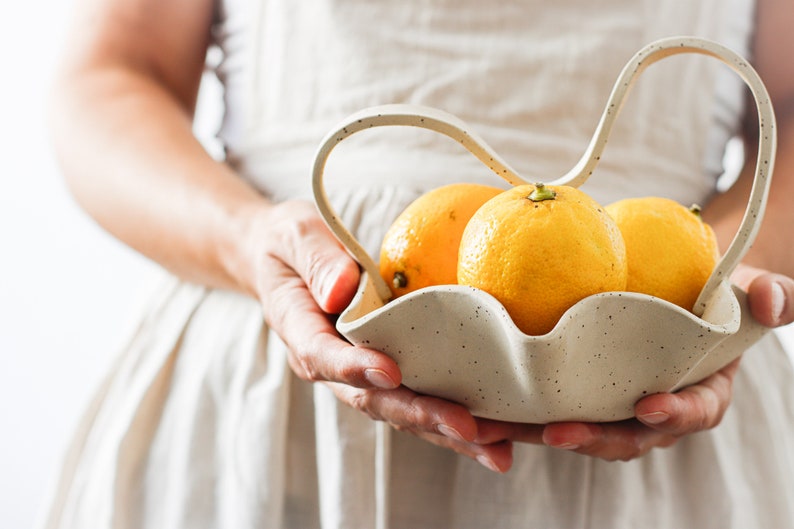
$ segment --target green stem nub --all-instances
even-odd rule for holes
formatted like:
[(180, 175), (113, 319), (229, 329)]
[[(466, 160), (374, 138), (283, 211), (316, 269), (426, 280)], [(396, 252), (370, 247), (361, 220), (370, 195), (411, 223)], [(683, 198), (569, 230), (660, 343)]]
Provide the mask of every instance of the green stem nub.
[(398, 271), (394, 273), (392, 282), (394, 289), (405, 288), (408, 282), (407, 278), (404, 273)]
[(702, 209), (700, 205), (696, 204), (692, 204), (689, 209), (690, 213), (691, 212), (697, 217), (702, 220)]
[(535, 188), (530, 194), (527, 198), (535, 202), (538, 202), (546, 200), (551, 200), (555, 199), (556, 195), (555, 191), (547, 187), (542, 183), (534, 184)]

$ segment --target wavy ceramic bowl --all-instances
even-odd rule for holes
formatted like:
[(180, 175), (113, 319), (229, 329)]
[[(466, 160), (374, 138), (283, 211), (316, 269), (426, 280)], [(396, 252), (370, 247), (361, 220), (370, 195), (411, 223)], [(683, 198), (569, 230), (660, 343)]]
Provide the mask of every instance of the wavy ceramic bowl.
[(632, 417), (635, 402), (647, 394), (675, 391), (707, 377), (743, 353), (767, 331), (749, 316), (745, 294), (727, 280), (755, 237), (765, 208), (775, 152), (775, 118), (765, 87), (751, 66), (741, 57), (718, 44), (698, 38), (680, 37), (657, 41), (643, 48), (629, 61), (616, 82), (593, 139), (583, 157), (571, 171), (548, 184), (580, 186), (592, 174), (605, 145), (609, 131), (635, 78), (648, 66), (660, 59), (678, 53), (700, 53), (720, 59), (742, 77), (755, 97), (762, 129), (754, 184), (743, 221), (733, 241), (706, 284), (692, 312), (652, 296), (623, 292), (602, 293), (584, 299), (569, 309), (550, 333), (533, 337), (520, 332), (498, 300), (481, 290), (457, 285), (428, 287), (391, 301), (389, 288), (379, 275), (377, 265), (345, 227), (330, 206), (321, 180), (326, 161), (333, 148), (351, 134), (377, 126), (414, 126), (434, 130), (456, 140), (512, 185), (527, 183), (460, 120), (439, 110), (405, 105), (391, 105), (367, 109), (348, 118), (325, 137), (315, 158), (313, 185), (317, 205), (326, 222), (364, 269), (358, 293), (336, 323), (339, 332), (354, 344), (383, 351), (399, 363), (405, 386), (421, 393), (442, 397), (466, 405), (475, 416), (518, 422), (541, 423), (572, 420), (611, 421)]

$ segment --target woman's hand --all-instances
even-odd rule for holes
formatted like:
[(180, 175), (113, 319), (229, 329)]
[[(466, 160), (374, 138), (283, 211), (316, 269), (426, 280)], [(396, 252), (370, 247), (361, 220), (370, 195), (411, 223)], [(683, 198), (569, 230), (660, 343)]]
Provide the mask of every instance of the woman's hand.
[[(629, 460), (644, 455), (653, 448), (670, 446), (683, 436), (716, 427), (720, 422), (731, 401), (733, 381), (739, 365), (739, 358), (711, 376), (678, 392), (650, 395), (638, 401), (635, 407), (635, 419), (611, 423), (563, 422), (543, 426), (499, 423), (481, 424), (478, 441), (490, 444), (505, 439), (546, 445), (608, 460)], [(733, 281), (748, 292), (748, 300), (752, 314), (759, 322), (770, 327), (785, 325), (794, 321), (794, 279), (745, 265), (739, 267), (732, 277)]]
[(288, 346), (290, 367), (302, 380), (327, 383), (341, 401), (400, 430), (408, 431), (430, 442), (473, 458), (492, 470), (505, 472), (512, 464), (512, 443), (504, 438), (485, 443), (477, 439), (478, 422), (466, 408), (448, 401), (418, 394), (401, 385), (401, 374), (397, 365), (390, 357), (378, 351), (352, 346), (338, 335), (329, 314), (337, 314), (348, 305), (358, 287), (359, 267), (339, 244), (319, 216), (312, 203), (293, 201), (269, 206), (253, 223), (250, 234), (251, 260), (257, 265), (255, 291), (263, 305), (266, 321)]

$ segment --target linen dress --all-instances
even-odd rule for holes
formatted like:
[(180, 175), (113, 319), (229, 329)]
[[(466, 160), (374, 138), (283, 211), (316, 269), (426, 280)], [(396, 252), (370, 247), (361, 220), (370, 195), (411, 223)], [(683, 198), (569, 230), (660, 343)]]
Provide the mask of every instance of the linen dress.
[[(772, 334), (746, 353), (735, 382), (734, 400), (721, 425), (629, 462), (612, 463), (545, 447), (516, 444), (513, 468), (503, 476), (404, 433), (383, 429), (390, 442), (386, 488), (379, 468), (379, 426), (362, 414), (338, 402), (324, 385), (302, 382), (288, 370), (285, 345), (265, 325), (256, 300), (167, 278), (77, 428), (46, 524), (47, 528), (295, 528), (299, 529), (534, 528), (794, 528), (794, 374), (783, 349)], [(226, 109), (220, 134), (230, 165), (272, 200), (310, 199), (310, 170), (315, 150), (326, 132), (346, 115), (372, 105), (407, 102), (439, 108), (461, 117), (525, 178), (547, 180), (563, 175), (584, 152), (618, 72), (635, 51), (656, 38), (685, 34), (711, 38), (749, 57), (754, 5), (748, 0), (627, 0), (542, 2), (538, 0), (223, 0), (218, 6), (214, 37), (224, 56), (215, 69), (225, 88)], [(641, 76), (621, 114), (599, 168), (583, 188), (603, 204), (628, 196), (660, 195), (687, 203), (707, 201), (715, 191), (726, 141), (735, 134), (743, 109), (741, 80), (714, 60), (699, 56), (675, 56), (654, 65)], [(458, 145), (433, 132), (409, 128), (385, 128), (355, 134), (338, 147), (329, 161), (325, 180), (332, 204), (372, 256), (392, 218), (423, 191), (449, 182), (470, 181), (506, 185)]]

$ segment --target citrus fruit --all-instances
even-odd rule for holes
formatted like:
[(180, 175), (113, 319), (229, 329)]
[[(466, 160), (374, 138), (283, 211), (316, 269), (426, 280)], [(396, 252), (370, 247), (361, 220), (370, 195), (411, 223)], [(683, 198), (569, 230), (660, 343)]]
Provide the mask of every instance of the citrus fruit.
[(468, 183), (456, 183), (434, 189), (422, 195), (408, 206), (393, 223), (385, 235), (380, 249), (379, 268), (382, 277), (390, 287), (394, 298), (424, 287), (456, 283), (458, 248), (461, 236), (469, 219), (482, 204), (503, 191), (499, 188), (485, 185)]
[(488, 292), (503, 304), (518, 328), (528, 335), (542, 335), (552, 330), (565, 311), (583, 298), (600, 292), (625, 290), (627, 269), (624, 243), (616, 224), (600, 205), (587, 194), (571, 186), (518, 185), (496, 196), (481, 207), (472, 217), (464, 232), (460, 245), (458, 267), (458, 282)]
[(719, 259), (719, 252), (716, 237), (711, 227), (701, 220), (698, 207), (688, 208), (673, 200), (659, 197), (643, 197), (622, 200), (606, 206), (607, 211), (615, 220), (622, 233), (626, 246), (629, 271), (628, 275), (627, 290), (652, 295), (666, 300), (688, 310), (692, 309), (698, 296)]

